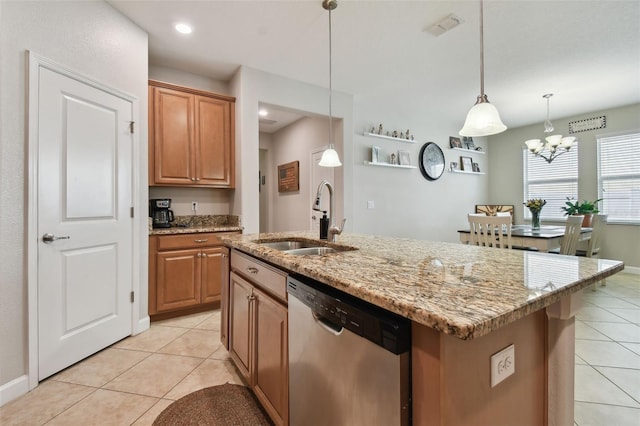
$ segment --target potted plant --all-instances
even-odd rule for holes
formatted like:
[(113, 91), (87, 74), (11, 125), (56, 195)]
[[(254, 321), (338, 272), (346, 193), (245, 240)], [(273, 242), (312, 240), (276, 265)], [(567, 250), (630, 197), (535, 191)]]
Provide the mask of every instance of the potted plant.
[(598, 199), (594, 201), (583, 201), (582, 203), (578, 201), (573, 202), (568, 196), (564, 206), (561, 209), (565, 215), (584, 215), (582, 226), (585, 227), (591, 227), (593, 216), (599, 212), (599, 210), (597, 207), (597, 203), (603, 199)]

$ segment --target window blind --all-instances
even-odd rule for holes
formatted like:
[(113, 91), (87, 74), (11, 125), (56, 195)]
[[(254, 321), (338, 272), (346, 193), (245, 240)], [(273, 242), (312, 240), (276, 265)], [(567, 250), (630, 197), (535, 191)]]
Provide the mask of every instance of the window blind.
[(640, 224), (640, 132), (636, 131), (632, 133), (597, 137), (598, 163), (598, 198), (602, 198), (599, 207), (600, 212), (608, 215), (608, 223), (617, 223)]
[[(564, 215), (561, 207), (565, 205), (567, 198), (578, 199), (578, 142), (569, 151), (557, 157), (550, 163), (526, 150), (523, 150), (524, 192), (525, 201), (529, 199), (544, 199), (548, 202), (541, 211), (541, 219), (554, 220), (564, 220)], [(524, 207), (524, 219), (531, 219), (531, 214), (528, 208)]]

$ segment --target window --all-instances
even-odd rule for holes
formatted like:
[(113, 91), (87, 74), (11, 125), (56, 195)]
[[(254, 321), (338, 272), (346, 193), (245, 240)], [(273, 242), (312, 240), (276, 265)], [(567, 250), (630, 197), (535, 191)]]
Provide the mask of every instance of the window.
[(597, 136), (598, 164), (598, 197), (603, 199), (598, 205), (601, 214), (608, 214), (608, 223), (617, 223), (640, 224), (640, 132), (601, 136)]
[[(550, 164), (540, 157), (533, 155), (529, 150), (523, 149), (524, 179), (524, 194), (525, 200), (542, 198), (548, 202), (541, 211), (541, 219), (552, 220), (564, 220), (564, 215), (561, 207), (565, 205), (567, 197), (577, 199), (578, 195), (578, 142), (569, 151), (557, 157)], [(524, 211), (524, 219), (531, 219), (531, 213), (525, 206)]]

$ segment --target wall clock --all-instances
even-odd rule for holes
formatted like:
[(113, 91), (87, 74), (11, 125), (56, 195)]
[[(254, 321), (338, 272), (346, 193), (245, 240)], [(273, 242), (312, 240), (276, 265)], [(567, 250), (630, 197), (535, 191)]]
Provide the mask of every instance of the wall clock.
[(433, 142), (428, 142), (422, 146), (419, 155), (419, 165), (422, 175), (428, 180), (437, 180), (443, 174), (445, 166), (445, 158), (443, 152), (437, 144)]

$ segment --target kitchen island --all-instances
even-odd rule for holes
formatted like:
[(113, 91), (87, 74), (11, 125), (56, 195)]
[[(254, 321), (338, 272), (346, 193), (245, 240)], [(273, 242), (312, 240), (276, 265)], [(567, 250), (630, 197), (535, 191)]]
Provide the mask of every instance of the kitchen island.
[[(574, 313), (581, 301), (581, 290), (623, 269), (623, 263), (615, 260), (592, 259), (515, 250), (499, 250), (458, 244), (360, 235), (341, 235), (337, 247), (346, 250), (319, 256), (296, 256), (259, 244), (267, 241), (317, 239), (314, 233), (295, 232), (233, 236), (223, 238), (226, 245), (264, 261), (288, 273), (295, 273), (316, 280), (412, 320), (412, 393), (413, 425), (448, 424), (480, 425), (485, 424), (573, 424)], [(492, 387), (490, 356), (514, 344), (514, 374)], [(325, 241), (319, 244), (333, 246)]]

